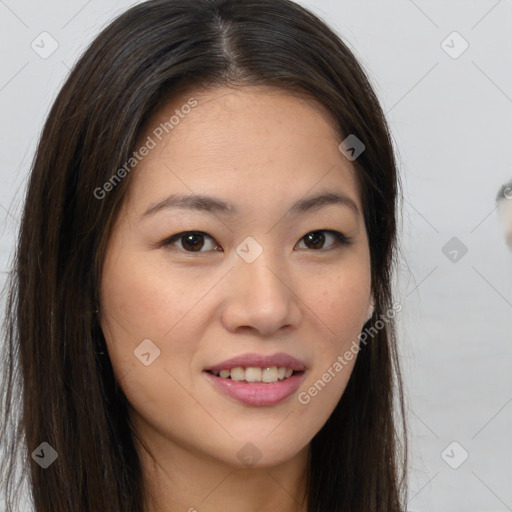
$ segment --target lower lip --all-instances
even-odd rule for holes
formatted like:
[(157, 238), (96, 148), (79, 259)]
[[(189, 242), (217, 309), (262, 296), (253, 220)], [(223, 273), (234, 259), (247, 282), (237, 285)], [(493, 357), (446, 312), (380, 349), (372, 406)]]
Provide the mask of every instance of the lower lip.
[(295, 393), (299, 388), (304, 378), (305, 372), (304, 371), (294, 374), (290, 377), (275, 383), (250, 383), (219, 377), (207, 372), (203, 372), (209, 380), (216, 388), (230, 396), (245, 404), (255, 406), (272, 406), (279, 403)]

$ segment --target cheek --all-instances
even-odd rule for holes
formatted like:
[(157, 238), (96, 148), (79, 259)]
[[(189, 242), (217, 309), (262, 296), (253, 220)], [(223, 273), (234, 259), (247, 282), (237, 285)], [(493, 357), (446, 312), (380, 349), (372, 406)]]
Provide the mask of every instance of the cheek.
[(324, 335), (319, 337), (319, 341), (324, 352), (330, 353), (344, 348), (346, 344), (359, 334), (366, 317), (371, 288), (370, 274), (363, 266), (342, 269), (333, 276), (327, 277), (315, 283), (308, 283), (307, 295), (311, 310), (316, 317), (318, 326), (322, 329)]
[(206, 282), (192, 286), (177, 272), (171, 273), (168, 268), (159, 266), (139, 255), (125, 251), (121, 257), (106, 258), (101, 288), (102, 306), (102, 318), (101, 323), (106, 340), (109, 356), (118, 382), (132, 407), (143, 417), (157, 421), (162, 428), (176, 422), (176, 418), (193, 412), (198, 422), (201, 418), (200, 411), (185, 389), (193, 389), (191, 374), (191, 362), (197, 347), (193, 340), (200, 338), (196, 334), (201, 307), (195, 307), (212, 284)]
[[(208, 283), (191, 287), (178, 272), (171, 273), (170, 269), (157, 265), (138, 253), (124, 250), (121, 255), (114, 253), (106, 258), (101, 286), (102, 311), (101, 322), (111, 361), (119, 379), (130, 371), (132, 378), (140, 370), (141, 360), (136, 357), (139, 351), (147, 353), (143, 347), (149, 347), (152, 361), (153, 353), (159, 355), (155, 363), (166, 365), (169, 352), (173, 354), (172, 361), (181, 361), (189, 359), (194, 350), (193, 343), (183, 343), (182, 329), (187, 326), (190, 313), (208, 288)], [(182, 370), (186, 372), (185, 365)]]
[(359, 343), (359, 338), (366, 315), (370, 289), (369, 273), (362, 267), (353, 267), (338, 273), (336, 278), (318, 281), (316, 286), (310, 285), (308, 289), (309, 305), (316, 330), (312, 331), (314, 351), (314, 365), (297, 398), (300, 405), (298, 413), (304, 422), (307, 419), (315, 423), (314, 428), (320, 428), (333, 410), (344, 392), (357, 358)]
[(101, 288), (102, 306), (103, 317), (111, 324), (117, 325), (124, 333), (122, 337), (141, 341), (146, 338), (162, 339), (168, 333), (192, 310), (212, 284), (207, 280), (195, 279), (192, 284), (185, 273), (173, 269), (169, 266), (155, 258), (151, 260), (140, 253), (124, 253), (121, 257), (106, 258)]

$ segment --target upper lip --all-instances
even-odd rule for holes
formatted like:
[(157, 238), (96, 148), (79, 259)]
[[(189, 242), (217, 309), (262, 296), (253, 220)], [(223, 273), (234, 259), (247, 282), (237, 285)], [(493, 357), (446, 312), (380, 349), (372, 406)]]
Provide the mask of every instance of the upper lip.
[(286, 353), (278, 353), (271, 355), (264, 355), (253, 353), (247, 353), (229, 359), (209, 367), (205, 368), (205, 371), (211, 371), (230, 370), (237, 367), (255, 367), (266, 368), (275, 366), (278, 367), (284, 367), (292, 369), (296, 371), (303, 371), (305, 368), (304, 362)]

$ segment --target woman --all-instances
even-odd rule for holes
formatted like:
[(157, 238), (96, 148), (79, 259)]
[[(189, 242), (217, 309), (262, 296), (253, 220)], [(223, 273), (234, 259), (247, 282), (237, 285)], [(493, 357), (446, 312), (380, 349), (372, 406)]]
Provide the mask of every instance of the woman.
[(393, 400), (404, 413), (393, 317), (400, 306), (392, 303), (391, 282), (394, 259), (399, 182), (389, 132), (380, 105), (360, 65), (344, 43), (316, 16), (288, 0), (153, 0), (132, 7), (105, 29), (79, 60), (57, 98), (45, 125), (30, 177), (7, 310), (4, 442), (10, 453), (8, 468), (14, 464), (16, 451), (22, 449), (35, 511), (273, 511), (404, 511), (406, 453), (405, 424), (394, 424)]

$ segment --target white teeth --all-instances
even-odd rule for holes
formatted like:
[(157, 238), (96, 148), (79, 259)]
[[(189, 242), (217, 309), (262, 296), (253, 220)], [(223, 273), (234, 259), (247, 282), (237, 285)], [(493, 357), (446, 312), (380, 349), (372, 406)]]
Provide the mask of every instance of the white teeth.
[(239, 367), (230, 370), (230, 375), (232, 380), (239, 381), (244, 380), (245, 378), (245, 372), (243, 368)]
[(231, 377), (232, 380), (239, 381), (255, 382), (274, 383), (289, 377), (293, 374), (293, 370), (289, 368), (272, 366), (264, 368), (252, 367), (245, 368), (241, 367), (232, 368), (231, 370), (225, 369), (213, 372), (214, 374), (223, 378), (227, 378)]
[(260, 368), (254, 367), (250, 367), (245, 370), (245, 380), (248, 382), (261, 382), (262, 380), (262, 369)]
[(276, 366), (268, 368), (263, 369), (262, 374), (262, 381), (267, 383), (272, 382), (277, 382), (278, 380), (278, 370)]

